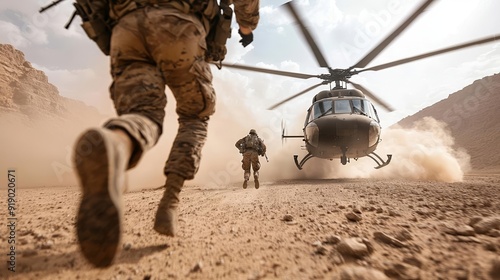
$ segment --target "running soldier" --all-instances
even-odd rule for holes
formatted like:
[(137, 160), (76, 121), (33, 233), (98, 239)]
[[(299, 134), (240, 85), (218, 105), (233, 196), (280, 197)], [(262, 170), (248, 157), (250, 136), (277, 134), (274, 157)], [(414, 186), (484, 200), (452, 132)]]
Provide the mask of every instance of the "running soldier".
[(242, 164), (242, 168), (244, 171), (244, 177), (243, 188), (246, 189), (247, 185), (250, 175), (250, 168), (252, 168), (254, 172), (254, 178), (255, 188), (258, 189), (259, 187), (259, 171), (260, 167), (259, 156), (264, 156), (266, 153), (266, 146), (263, 141), (263, 140), (259, 138), (255, 129), (251, 129), (248, 135), (244, 137), (237, 141), (235, 145), (243, 155)]
[[(142, 156), (156, 144), (163, 131), (164, 109), (167, 103), (165, 89), (167, 85), (176, 99), (179, 128), (164, 168), (166, 179), (164, 194), (159, 203), (153, 227), (160, 234), (170, 236), (176, 235), (179, 195), (186, 179), (193, 179), (198, 170), (201, 157), (201, 151), (206, 140), (209, 117), (215, 112), (216, 95), (212, 85), (212, 75), (206, 55), (207, 46), (206, 37), (210, 29), (210, 21), (214, 14), (219, 12), (216, 0), (77, 0), (84, 8), (92, 11), (90, 19), (113, 23), (108, 41), (102, 37), (104, 29), (93, 27), (93, 32), (87, 31), (84, 21), (83, 27), (104, 53), (110, 55), (112, 82), (109, 92), (118, 116), (110, 119), (102, 127), (86, 130), (75, 143), (73, 158), (83, 193), (76, 220), (78, 242), (85, 258), (96, 267), (105, 267), (111, 265), (121, 241), (123, 214), (122, 195), (126, 190), (125, 172), (137, 165)], [(259, 0), (227, 0), (233, 4), (243, 47), (250, 44), (259, 19)]]

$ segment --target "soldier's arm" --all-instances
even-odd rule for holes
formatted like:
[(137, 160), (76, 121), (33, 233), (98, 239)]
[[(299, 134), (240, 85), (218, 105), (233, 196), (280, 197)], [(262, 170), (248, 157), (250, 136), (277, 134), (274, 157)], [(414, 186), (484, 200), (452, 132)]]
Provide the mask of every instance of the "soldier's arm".
[(240, 146), (244, 139), (243, 137), (242, 139), (238, 140), (235, 145), (239, 150), (240, 148)]
[(235, 14), (236, 16), (236, 20), (239, 26), (242, 33), (245, 34), (250, 34), (254, 30), (255, 30), (258, 24), (260, 18), (259, 13), (259, 0), (233, 0)]

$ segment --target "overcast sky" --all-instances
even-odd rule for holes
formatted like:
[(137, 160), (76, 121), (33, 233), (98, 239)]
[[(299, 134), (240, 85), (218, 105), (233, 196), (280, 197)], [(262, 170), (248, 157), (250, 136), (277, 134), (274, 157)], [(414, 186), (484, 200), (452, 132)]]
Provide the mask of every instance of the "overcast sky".
[[(113, 107), (108, 97), (108, 89), (110, 82), (108, 57), (103, 56), (94, 43), (88, 39), (79, 26), (80, 20), (76, 19), (68, 31), (64, 27), (72, 12), (71, 1), (65, 1), (43, 14), (38, 13), (39, 8), (51, 2), (43, 0), (25, 0), (21, 1), (2, 1), (0, 5), (0, 43), (10, 43), (25, 53), (27, 60), (47, 74), (50, 82), (57, 86), (61, 95), (81, 100), (105, 113), (113, 113)], [(401, 66), (376, 72), (365, 72), (352, 78), (353, 82), (361, 83), (396, 108), (395, 112), (389, 113), (379, 109), (383, 125), (387, 126), (406, 116), (447, 97), (451, 93), (462, 88), (477, 79), (500, 72), (500, 42), (492, 42), (484, 45), (426, 59)], [(331, 67), (336, 68), (345, 68), (354, 64), (403, 21), (422, 1), (404, 0), (294, 0), (308, 27)], [(439, 0), (434, 3), (402, 34), (372, 62), (371, 66), (500, 33), (500, 0)], [(319, 67), (296, 25), (281, 5), (285, 0), (261, 0), (261, 20), (252, 45), (244, 49), (238, 42), (239, 37), (235, 30), (228, 44), (228, 55), (226, 61), (311, 74), (327, 73), (326, 69)], [(253, 111), (259, 111), (320, 81), (315, 79), (303, 80), (227, 69), (219, 70), (214, 67), (215, 85), (219, 95), (220, 107), (235, 101), (251, 105)], [(318, 90), (314, 90), (280, 107), (277, 111), (287, 117), (283, 111), (303, 114), (309, 106), (312, 98)], [(220, 92), (219, 88), (228, 89), (232, 92)]]

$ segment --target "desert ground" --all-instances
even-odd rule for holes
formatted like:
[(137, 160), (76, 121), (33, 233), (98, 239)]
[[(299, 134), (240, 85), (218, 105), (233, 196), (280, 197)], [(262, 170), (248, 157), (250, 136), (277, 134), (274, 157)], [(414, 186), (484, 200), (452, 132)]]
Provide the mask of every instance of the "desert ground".
[[(213, 188), (189, 184), (183, 189), (180, 210), (180, 231), (178, 237), (170, 238), (158, 235), (152, 229), (154, 214), (163, 190), (151, 189), (125, 193), (124, 198), (126, 208), (121, 250), (110, 268), (97, 269), (88, 264), (78, 250), (74, 226), (80, 193), (76, 186), (64, 187), (24, 188), (16, 189), (15, 272), (8, 271), (8, 230), (2, 228), (2, 266), (0, 278), (17, 279), (500, 279), (500, 169), (488, 172), (477, 172), (466, 175), (461, 183), (443, 183), (428, 181), (389, 179), (357, 179), (285, 180), (267, 183), (263, 177), (259, 190), (252, 187), (244, 190), (239, 183)], [(7, 209), (6, 201), (2, 200), (0, 209)]]

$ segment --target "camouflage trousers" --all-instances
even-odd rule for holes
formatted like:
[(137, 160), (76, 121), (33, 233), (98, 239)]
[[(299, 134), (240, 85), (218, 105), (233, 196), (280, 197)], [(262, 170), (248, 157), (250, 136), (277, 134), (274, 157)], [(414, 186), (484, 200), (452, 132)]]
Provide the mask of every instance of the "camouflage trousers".
[(202, 148), (206, 140), (208, 120), (215, 110), (215, 92), (212, 86), (212, 74), (209, 66), (204, 60), (206, 46), (205, 39), (206, 31), (196, 15), (184, 14), (173, 8), (165, 7), (144, 7), (131, 12), (122, 17), (113, 29), (111, 41), (111, 72), (113, 79), (110, 92), (118, 116), (106, 123), (105, 127), (123, 129), (130, 135), (135, 143), (135, 148), (128, 168), (134, 167), (144, 153), (156, 144), (162, 132), (167, 100), (165, 92), (166, 85), (170, 88), (176, 100), (176, 108), (179, 126), (174, 142), (164, 169), (164, 174), (175, 173), (187, 179), (193, 179), (199, 167)]
[(259, 156), (257, 152), (257, 151), (252, 150), (248, 150), (243, 153), (242, 166), (242, 167), (246, 174), (247, 173), (251, 172), (250, 171), (251, 166), (255, 174), (260, 168)]

